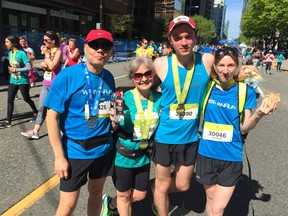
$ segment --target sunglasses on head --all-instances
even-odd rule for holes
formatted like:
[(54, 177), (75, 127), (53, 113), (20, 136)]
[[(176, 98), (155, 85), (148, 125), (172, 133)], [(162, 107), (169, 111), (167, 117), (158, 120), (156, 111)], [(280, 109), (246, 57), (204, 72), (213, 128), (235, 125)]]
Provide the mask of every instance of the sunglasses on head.
[(236, 49), (234, 48), (229, 47), (225, 47), (217, 50), (216, 49), (215, 56), (224, 56), (228, 54), (229, 55), (237, 55), (238, 57), (238, 53)]
[(132, 78), (136, 81), (140, 81), (145, 75), (146, 79), (151, 79), (153, 78), (153, 74), (151, 70), (149, 70), (144, 73), (139, 73), (141, 72), (137, 73), (134, 73), (132, 76)]
[(95, 41), (88, 42), (89, 47), (90, 47), (95, 50), (97, 50), (101, 48), (102, 49), (105, 51), (110, 51), (112, 49), (113, 45), (111, 42), (107, 41), (97, 41), (93, 40)]

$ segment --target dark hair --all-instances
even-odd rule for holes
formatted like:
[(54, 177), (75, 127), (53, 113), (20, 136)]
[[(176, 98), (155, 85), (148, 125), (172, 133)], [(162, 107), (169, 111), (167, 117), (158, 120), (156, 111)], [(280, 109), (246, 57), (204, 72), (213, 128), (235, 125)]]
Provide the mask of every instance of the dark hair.
[(260, 49), (255, 47), (252, 52), (252, 53), (256, 53), (258, 51), (262, 51)]
[(18, 49), (22, 49), (22, 47), (20, 45), (18, 37), (11, 35), (7, 36), (6, 39), (7, 39), (12, 43), (13, 47), (14, 47)]
[(24, 40), (27, 41), (27, 38), (24, 36), (20, 36), (19, 38), (19, 42), (20, 40)]
[(171, 43), (167, 40), (166, 40), (162, 42), (162, 46), (164, 46), (164, 44), (167, 48), (171, 48), (173, 51), (173, 47)]
[(44, 34), (44, 35), (50, 38), (50, 39), (55, 41), (55, 44), (58, 48), (60, 45), (60, 39), (58, 35), (58, 34), (51, 30), (50, 30), (48, 31)]
[(219, 63), (221, 59), (225, 56), (230, 56), (237, 65), (239, 65), (238, 54), (238, 50), (236, 48), (224, 46), (224, 47), (221, 48), (215, 51), (215, 58), (214, 63), (217, 64)]

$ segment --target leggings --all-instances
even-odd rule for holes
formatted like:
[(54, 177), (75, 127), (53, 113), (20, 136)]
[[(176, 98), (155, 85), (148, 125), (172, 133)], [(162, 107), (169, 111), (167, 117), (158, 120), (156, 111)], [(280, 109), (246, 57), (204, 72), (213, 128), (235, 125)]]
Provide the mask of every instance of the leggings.
[(36, 107), (34, 103), (29, 94), (30, 86), (29, 84), (21, 84), (19, 85), (10, 83), (8, 88), (8, 92), (7, 111), (7, 121), (11, 122), (14, 108), (14, 104), (15, 96), (17, 93), (18, 89), (20, 89), (21, 93), (22, 96), (24, 101), (29, 104), (35, 115), (38, 112)]
[(267, 70), (270, 71), (271, 70), (272, 62), (266, 62), (266, 72)]
[(36, 121), (35, 123), (39, 125), (42, 125), (46, 116), (47, 110), (47, 109), (48, 108), (44, 107), (44, 103), (50, 88), (50, 86), (45, 86), (47, 85), (43, 84), (42, 88), (41, 88), (38, 107), (38, 112), (37, 116)]

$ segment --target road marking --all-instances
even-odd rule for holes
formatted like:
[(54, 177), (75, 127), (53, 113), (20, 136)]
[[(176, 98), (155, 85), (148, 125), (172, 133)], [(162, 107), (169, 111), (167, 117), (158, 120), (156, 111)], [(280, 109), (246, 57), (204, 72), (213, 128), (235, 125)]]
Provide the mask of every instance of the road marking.
[(114, 78), (115, 80), (123, 78), (129, 76), (127, 75), (122, 75)]
[(24, 212), (26, 210), (38, 200), (48, 192), (56, 186), (60, 182), (60, 178), (59, 177), (55, 175), (48, 180), (25, 197), (17, 203), (15, 204), (9, 209), (0, 216), (17, 216)]

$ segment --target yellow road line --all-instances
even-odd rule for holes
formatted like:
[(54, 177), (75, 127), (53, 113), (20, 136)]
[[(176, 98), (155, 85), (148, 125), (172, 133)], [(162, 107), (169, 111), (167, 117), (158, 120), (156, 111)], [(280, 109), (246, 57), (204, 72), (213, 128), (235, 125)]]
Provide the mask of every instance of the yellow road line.
[(60, 180), (58, 176), (55, 175), (48, 180), (25, 197), (1, 215), (2, 216), (15, 216), (19, 215), (25, 211), (27, 209), (34, 203), (52, 189), (58, 184)]

